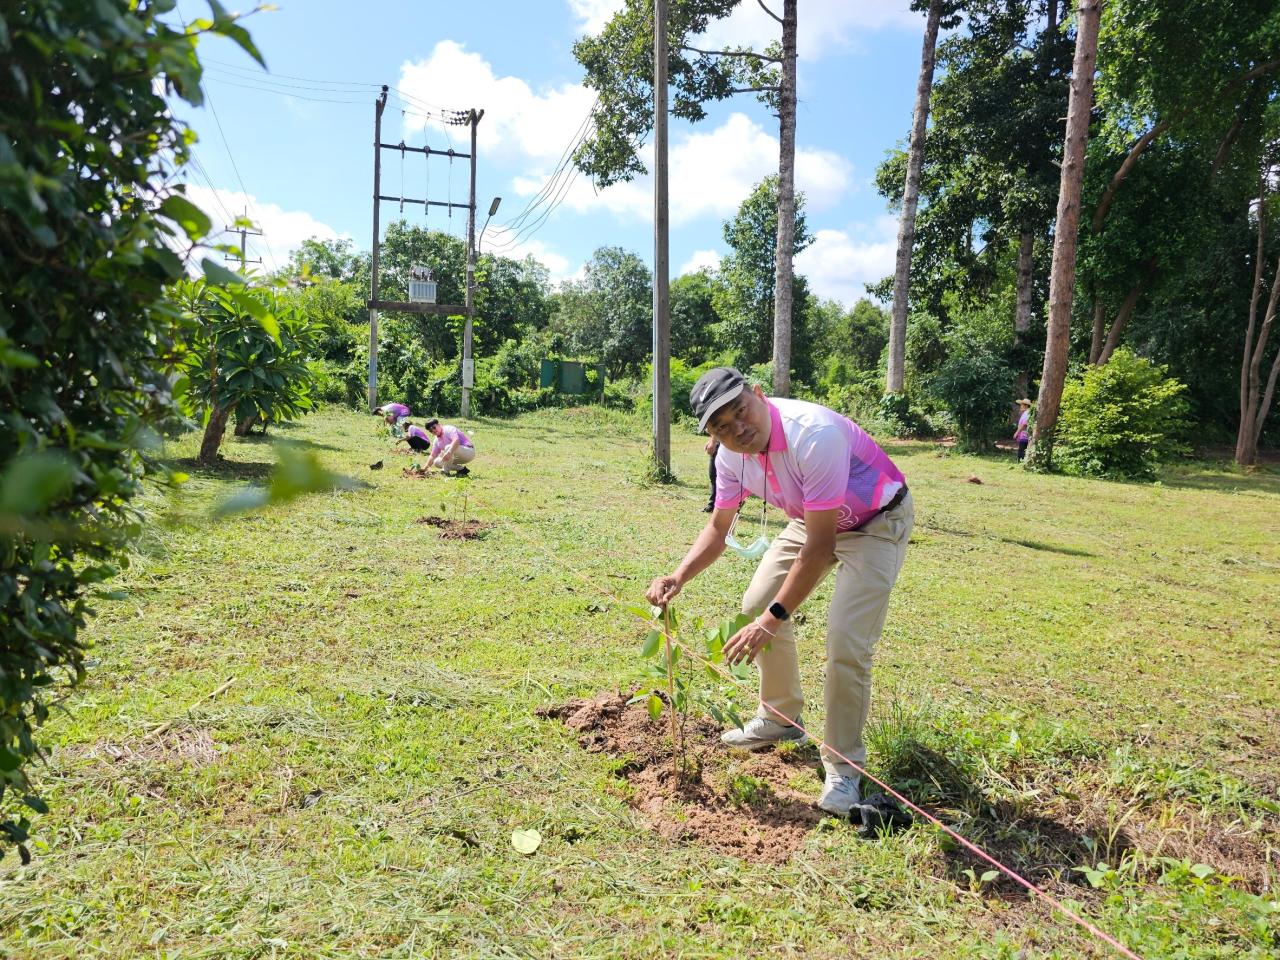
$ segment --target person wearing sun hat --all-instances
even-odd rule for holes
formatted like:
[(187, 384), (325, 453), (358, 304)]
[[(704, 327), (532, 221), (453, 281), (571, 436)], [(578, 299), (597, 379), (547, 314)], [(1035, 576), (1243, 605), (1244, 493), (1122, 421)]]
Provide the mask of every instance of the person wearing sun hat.
[(695, 577), (723, 554), (738, 509), (749, 496), (761, 497), (787, 514), (791, 521), (766, 549), (742, 601), (743, 611), (757, 618), (724, 644), (725, 660), (731, 664), (754, 659), (760, 671), (761, 708), (742, 728), (726, 731), (721, 738), (727, 745), (751, 751), (805, 739), (801, 717), (803, 697), (791, 616), (833, 568), (836, 582), (828, 612), (826, 644), (824, 786), (818, 807), (844, 817), (860, 802), (859, 773), (850, 763), (865, 763), (863, 732), (869, 704), (873, 652), (882, 632), (890, 593), (903, 563), (915, 512), (904, 475), (870, 436), (850, 420), (825, 406), (786, 398), (766, 398), (760, 387), (750, 387), (738, 369), (723, 367), (710, 370), (697, 381), (689, 397), (700, 427), (721, 443), (716, 458), (716, 495), (713, 515), (673, 573), (653, 579), (646, 595), (651, 603), (664, 607)]
[(1024, 460), (1030, 437), (1029, 419), (1031, 406), (1031, 401), (1027, 398), (1023, 398), (1016, 401), (1020, 409), (1020, 412), (1014, 436), (1015, 440), (1018, 444), (1018, 461)]

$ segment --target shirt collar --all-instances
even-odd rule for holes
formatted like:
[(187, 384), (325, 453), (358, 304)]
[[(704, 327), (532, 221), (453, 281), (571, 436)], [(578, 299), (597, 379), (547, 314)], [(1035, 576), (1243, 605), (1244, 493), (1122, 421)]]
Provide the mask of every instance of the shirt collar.
[(773, 453), (783, 451), (787, 448), (787, 444), (780, 411), (773, 403), (766, 399), (766, 404), (769, 408), (771, 420), (771, 429), (766, 453)]

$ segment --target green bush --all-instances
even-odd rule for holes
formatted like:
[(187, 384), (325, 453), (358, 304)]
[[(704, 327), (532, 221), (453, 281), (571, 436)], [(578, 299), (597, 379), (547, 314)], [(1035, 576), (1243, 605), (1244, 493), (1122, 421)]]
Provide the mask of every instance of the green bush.
[(520, 341), (509, 339), (504, 342), (496, 354), (495, 377), (510, 389), (519, 389), (538, 388), (542, 358), (550, 355), (546, 344), (538, 337), (530, 337)]
[[(172, 94), (198, 106), (201, 100), (196, 37), (173, 29), (172, 3), (134, 3), (123, 0), (29, 0), (4, 4), (0, 27), (0, 286), (0, 442), (0, 850), (15, 843), (25, 860), (30, 812), (46, 809), (25, 769), (43, 752), (36, 733), (56, 700), (84, 676), (84, 643), (79, 632), (91, 614), (92, 591), (127, 561), (127, 549), (141, 527), (135, 502), (145, 477), (165, 475), (154, 455), (156, 433), (181, 421), (164, 373), (180, 353), (175, 311), (165, 301), (165, 286), (185, 275), (185, 264), (177, 254), (209, 232), (209, 218), (167, 183), (189, 156), (186, 132), (165, 97)], [(257, 56), (243, 28), (217, 8), (203, 30), (227, 35)]]
[(859, 424), (870, 432), (882, 432), (898, 438), (916, 438), (930, 436), (933, 431), (929, 420), (907, 393), (883, 395), (880, 399), (876, 416), (869, 423)]
[(996, 438), (1007, 432), (1015, 381), (1014, 372), (1003, 359), (983, 348), (973, 348), (963, 351), (957, 350), (944, 362), (932, 384), (932, 391), (947, 409), (956, 425), (960, 449), (973, 452), (989, 449)]
[(1086, 476), (1153, 480), (1160, 462), (1187, 451), (1181, 439), (1187, 427), (1185, 385), (1167, 375), (1167, 368), (1140, 357), (1127, 348), (1119, 348), (1103, 367), (1090, 366), (1080, 375), (1070, 378), (1064, 387), (1054, 451), (1054, 463), (1066, 472)]
[(343, 369), (333, 362), (325, 359), (311, 359), (305, 362), (312, 385), (311, 394), (313, 400), (319, 403), (349, 404), (347, 385)]

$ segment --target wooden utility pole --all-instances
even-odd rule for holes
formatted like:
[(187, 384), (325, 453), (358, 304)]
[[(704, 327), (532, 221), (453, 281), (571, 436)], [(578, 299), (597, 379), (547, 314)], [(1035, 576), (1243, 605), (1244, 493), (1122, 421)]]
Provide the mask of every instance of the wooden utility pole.
[(670, 427), (671, 421), (668, 199), (668, 118), (667, 95), (668, 55), (667, 28), (668, 0), (654, 0), (655, 33), (654, 38), (654, 124), (655, 146), (654, 213), (653, 328), (652, 355), (653, 383), (653, 455), (656, 462), (669, 474), (671, 470)]
[(936, 55), (936, 44), (942, 10), (942, 0), (932, 0), (928, 9), (917, 88), (897, 247), (885, 394), (902, 393), (905, 383), (905, 346), (908, 315), (910, 266), (915, 233), (919, 188)]
[(797, 0), (784, 0), (782, 41), (781, 88), (779, 99), (779, 160), (775, 265), (773, 362), (773, 395), (789, 397), (794, 321), (794, 293), (795, 177), (796, 93), (797, 73)]
[(474, 385), (474, 363), (472, 355), (476, 258), (475, 239), (476, 199), (476, 164), (477, 126), (485, 111), (469, 110), (468, 118), (470, 129), (470, 171), (469, 204), (467, 230), (467, 253), (465, 303), (466, 313), (463, 338), (461, 417), (466, 419), (471, 417), (471, 392)]
[(368, 401), (370, 412), (376, 411), (377, 405), (378, 308), (374, 306), (379, 300), (380, 185), (381, 122), (388, 95), (388, 85), (383, 85), (375, 107), (373, 218), (373, 238), (371, 268), (371, 288), (369, 314), (370, 329), (368, 383)]
[[(233, 260), (238, 259), (240, 263), (240, 273), (245, 274), (248, 263), (262, 264), (261, 258), (250, 261), (247, 257), (247, 236), (263, 236), (262, 232), (243, 225), (237, 228), (228, 228), (230, 232), (240, 234), (239, 257), (233, 257), (224, 253), (224, 260)], [(248, 214), (246, 209), (240, 221), (248, 221)]]
[(1032, 466), (1047, 467), (1051, 465), (1053, 442), (1066, 375), (1069, 350), (1069, 332), (1075, 277), (1081, 191), (1089, 129), (1102, 0), (1081, 0), (1078, 11), (1076, 44), (1072, 72), (1051, 271), (1046, 346), (1032, 445), (1027, 460)]

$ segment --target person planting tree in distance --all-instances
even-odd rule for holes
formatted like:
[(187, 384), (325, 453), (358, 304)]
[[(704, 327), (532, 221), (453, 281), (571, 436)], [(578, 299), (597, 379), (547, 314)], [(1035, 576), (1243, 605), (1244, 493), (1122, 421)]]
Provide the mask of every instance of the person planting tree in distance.
[(423, 428), (404, 420), (402, 425), (406, 434), (395, 442), (397, 447), (402, 443), (407, 443), (415, 452), (429, 452), (433, 443), (433, 436)]
[(403, 430), (411, 413), (410, 408), (405, 404), (394, 402), (390, 402), (378, 408), (376, 412), (382, 415), (385, 423), (393, 428), (393, 432)]
[(760, 669), (761, 707), (744, 728), (725, 731), (721, 739), (729, 746), (752, 751), (804, 739), (801, 716), (803, 698), (791, 615), (834, 567), (837, 579), (828, 612), (823, 765), (827, 774), (818, 807), (844, 817), (861, 798), (858, 772), (836, 752), (861, 766), (866, 758), (863, 731), (869, 707), (873, 653), (884, 625), (890, 593), (904, 561), (914, 517), (913, 502), (903, 474), (871, 437), (846, 417), (817, 404), (785, 398), (767, 398), (759, 387), (749, 387), (739, 370), (723, 367), (706, 372), (691, 389), (691, 405), (701, 427), (717, 440), (715, 509), (706, 525), (673, 573), (655, 578), (646, 593), (650, 602), (664, 608), (688, 582), (719, 558), (727, 545), (746, 556), (759, 555), (731, 537), (735, 517), (749, 496), (760, 497), (784, 511), (791, 520), (763, 554), (742, 602), (742, 611), (757, 618), (734, 635), (723, 648), (730, 665), (752, 659)]
[(476, 451), (473, 442), (462, 430), (451, 425), (442, 425), (437, 419), (433, 418), (426, 422), (425, 428), (436, 437), (427, 465), (429, 469), (433, 465), (438, 466), (448, 475), (456, 474), (462, 476), (469, 474), (469, 469), (466, 465), (474, 459)]

